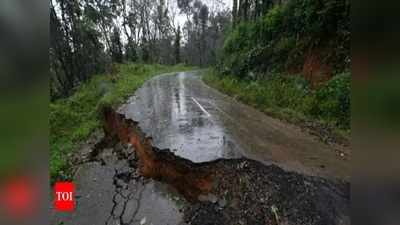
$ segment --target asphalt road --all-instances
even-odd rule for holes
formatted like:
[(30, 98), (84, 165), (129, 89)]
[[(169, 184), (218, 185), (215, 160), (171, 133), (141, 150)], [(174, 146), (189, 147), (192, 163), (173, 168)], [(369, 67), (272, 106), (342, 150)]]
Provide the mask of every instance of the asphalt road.
[[(277, 164), (285, 169), (330, 178), (336, 177), (348, 179), (350, 172), (349, 162), (338, 157), (332, 147), (319, 142), (315, 137), (303, 132), (298, 127), (283, 123), (237, 101), (205, 85), (196, 72), (184, 72), (175, 74), (161, 75), (145, 83), (126, 104), (118, 110), (139, 123), (140, 128), (149, 136), (153, 138), (153, 145), (163, 149), (170, 149), (177, 155), (198, 162), (212, 161), (221, 158), (231, 158), (246, 157), (267, 164)], [(188, 202), (172, 190), (168, 185), (144, 178), (138, 175), (134, 150), (126, 146), (119, 145), (99, 151), (94, 159), (89, 157), (94, 150), (95, 143), (100, 139), (95, 137), (80, 148), (79, 158), (83, 161), (78, 167), (74, 181), (76, 185), (76, 210), (72, 213), (62, 213), (51, 210), (51, 224), (89, 225), (98, 224), (112, 225), (133, 224), (171, 224), (181, 224), (183, 215), (181, 211)]]
[(341, 178), (347, 180), (350, 176), (350, 163), (337, 155), (333, 147), (320, 142), (317, 138), (303, 131), (299, 128), (270, 117), (219, 92), (203, 83), (197, 72), (182, 72), (175, 74), (161, 75), (145, 83), (128, 102), (118, 110), (123, 113), (129, 118), (139, 122), (141, 129), (149, 136), (153, 137), (153, 144), (162, 149), (170, 149), (177, 155), (198, 162), (211, 161), (220, 158), (229, 158), (246, 157), (266, 164), (275, 163), (286, 169), (310, 175)]

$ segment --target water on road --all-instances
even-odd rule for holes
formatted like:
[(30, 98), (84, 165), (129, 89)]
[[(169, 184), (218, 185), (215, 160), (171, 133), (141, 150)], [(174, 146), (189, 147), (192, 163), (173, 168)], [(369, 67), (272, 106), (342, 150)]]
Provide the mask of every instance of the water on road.
[(177, 155), (195, 162), (211, 161), (220, 158), (230, 158), (245, 157), (259, 161), (265, 164), (275, 163), (287, 169), (311, 175), (345, 178), (349, 178), (350, 168), (348, 162), (338, 157), (333, 148), (321, 142), (314, 137), (306, 133), (299, 128), (282, 122), (241, 103), (209, 87), (203, 83), (197, 72), (183, 72), (178, 73), (159, 76), (145, 83), (127, 103), (120, 108), (119, 112), (138, 122), (142, 130), (149, 136), (153, 138), (153, 144), (162, 149), (170, 149)]
[[(141, 129), (148, 137), (152, 137), (153, 145), (161, 149), (170, 149), (174, 154), (195, 162), (205, 162), (223, 158), (235, 158), (244, 157), (259, 161), (265, 164), (277, 164), (286, 169), (307, 174), (328, 177), (349, 178), (350, 170), (349, 163), (336, 155), (332, 147), (320, 142), (297, 127), (281, 122), (235, 100), (205, 85), (196, 71), (157, 76), (143, 85), (127, 103), (119, 108), (119, 112), (138, 122)], [(74, 179), (77, 191), (76, 196), (77, 205), (74, 213), (61, 213), (52, 211), (52, 224), (77, 224), (82, 225), (105, 224), (134, 224), (173, 225), (182, 224), (182, 209), (187, 202), (172, 189), (165, 184), (143, 178), (138, 174), (134, 150), (126, 146), (102, 149), (95, 158), (81, 164)], [(95, 151), (91, 146), (88, 152)]]

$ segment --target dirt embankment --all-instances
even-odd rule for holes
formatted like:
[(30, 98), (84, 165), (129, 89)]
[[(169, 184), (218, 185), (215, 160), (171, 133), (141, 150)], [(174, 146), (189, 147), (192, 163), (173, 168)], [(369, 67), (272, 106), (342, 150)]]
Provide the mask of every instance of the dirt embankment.
[(316, 49), (317, 50), (310, 50), (306, 55), (305, 60), (302, 71), (306, 80), (307, 80), (311, 83), (312, 87), (315, 87), (327, 81), (331, 78), (332, 78), (332, 65), (331, 65), (323, 60), (323, 55), (328, 54), (323, 52), (325, 51)]
[(304, 224), (318, 224), (322, 225), (339, 224), (350, 224), (349, 210), (350, 198), (350, 185), (346, 183), (329, 181), (322, 178), (306, 176), (292, 172), (288, 172), (274, 165), (266, 166), (253, 160), (243, 159), (222, 159), (205, 163), (194, 163), (188, 160), (176, 156), (167, 149), (161, 150), (152, 145), (151, 139), (142, 132), (137, 122), (127, 119), (110, 108), (105, 108), (103, 112), (104, 120), (104, 129), (107, 141), (116, 140), (132, 146), (139, 160), (139, 172), (145, 177), (150, 178), (170, 184), (191, 203), (184, 211), (184, 224), (196, 224), (200, 225), (215, 224)]
[(107, 139), (117, 139), (125, 144), (131, 144), (135, 150), (139, 160), (139, 168), (142, 175), (147, 178), (152, 178), (156, 180), (168, 183), (172, 185), (183, 195), (188, 199), (192, 201), (196, 199), (200, 194), (209, 193), (212, 189), (213, 174), (205, 165), (192, 163), (191, 161), (178, 157), (168, 150), (161, 150), (151, 145), (151, 138), (145, 136), (145, 135), (138, 126), (138, 123), (132, 120), (126, 118), (122, 115), (117, 113), (110, 108), (106, 108), (104, 111), (104, 131)]

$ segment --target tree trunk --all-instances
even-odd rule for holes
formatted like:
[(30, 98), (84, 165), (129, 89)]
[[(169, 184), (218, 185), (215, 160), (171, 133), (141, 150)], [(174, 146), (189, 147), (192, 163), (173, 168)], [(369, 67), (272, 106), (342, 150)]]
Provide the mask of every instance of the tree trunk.
[(249, 0), (244, 0), (244, 5), (243, 9), (244, 7), (243, 12), (243, 17), (244, 21), (247, 21), (248, 20), (249, 4)]
[(237, 21), (235, 22), (240, 23), (242, 21), (243, 17), (243, 1), (245, 0), (239, 0), (239, 2), (237, 14)]
[(238, 5), (236, 4), (238, 4), (237, 0), (233, 0), (232, 16), (232, 24), (234, 28), (237, 22), (237, 11)]

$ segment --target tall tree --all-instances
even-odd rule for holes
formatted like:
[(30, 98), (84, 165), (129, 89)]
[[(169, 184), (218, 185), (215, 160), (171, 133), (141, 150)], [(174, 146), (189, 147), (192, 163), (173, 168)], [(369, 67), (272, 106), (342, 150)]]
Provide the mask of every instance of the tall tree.
[(116, 27), (114, 27), (113, 32), (111, 38), (111, 49), (110, 49), (113, 62), (122, 63), (123, 59), (122, 45), (120, 37), (120, 32), (118, 28)]
[[(169, 64), (179, 63), (183, 61), (192, 64), (205, 66), (216, 62), (216, 51), (221, 47), (226, 25), (230, 27), (229, 20), (234, 15), (229, 12), (220, 13), (218, 5), (222, 1), (214, 1), (210, 8), (201, 0), (177, 0), (178, 9), (172, 2), (176, 0), (50, 0), (50, 44), (49, 53), (50, 57), (51, 85), (52, 99), (69, 95), (81, 83), (87, 81), (93, 74), (105, 72), (112, 62), (120, 63), (124, 61)], [(186, 21), (183, 26), (174, 25), (178, 21), (175, 16), (179, 9), (180, 14), (186, 16)]]
[(237, 6), (238, 2), (237, 0), (233, 0), (232, 16), (232, 25), (235, 26), (237, 22), (237, 16), (238, 10), (237, 12), (238, 4)]
[(243, 5), (243, 20), (246, 21), (248, 20), (249, 13), (250, 7), (249, 0), (244, 0)]
[(202, 5), (200, 9), (199, 15), (201, 30), (199, 45), (200, 47), (200, 65), (202, 66), (205, 60), (206, 39), (206, 30), (208, 21), (209, 11), (207, 5)]
[(50, 63), (52, 75), (53, 94), (52, 98), (56, 96), (59, 97), (66, 96), (70, 94), (74, 86), (89, 79), (91, 74), (104, 71), (107, 65), (103, 50), (103, 46), (100, 40), (100, 36), (91, 17), (87, 17), (84, 10), (86, 6), (83, 2), (75, 0), (68, 1), (64, 0), (52, 0), (50, 3)]
[(175, 52), (175, 63), (177, 64), (181, 62), (180, 54), (181, 42), (181, 30), (179, 25), (176, 31), (174, 46)]

